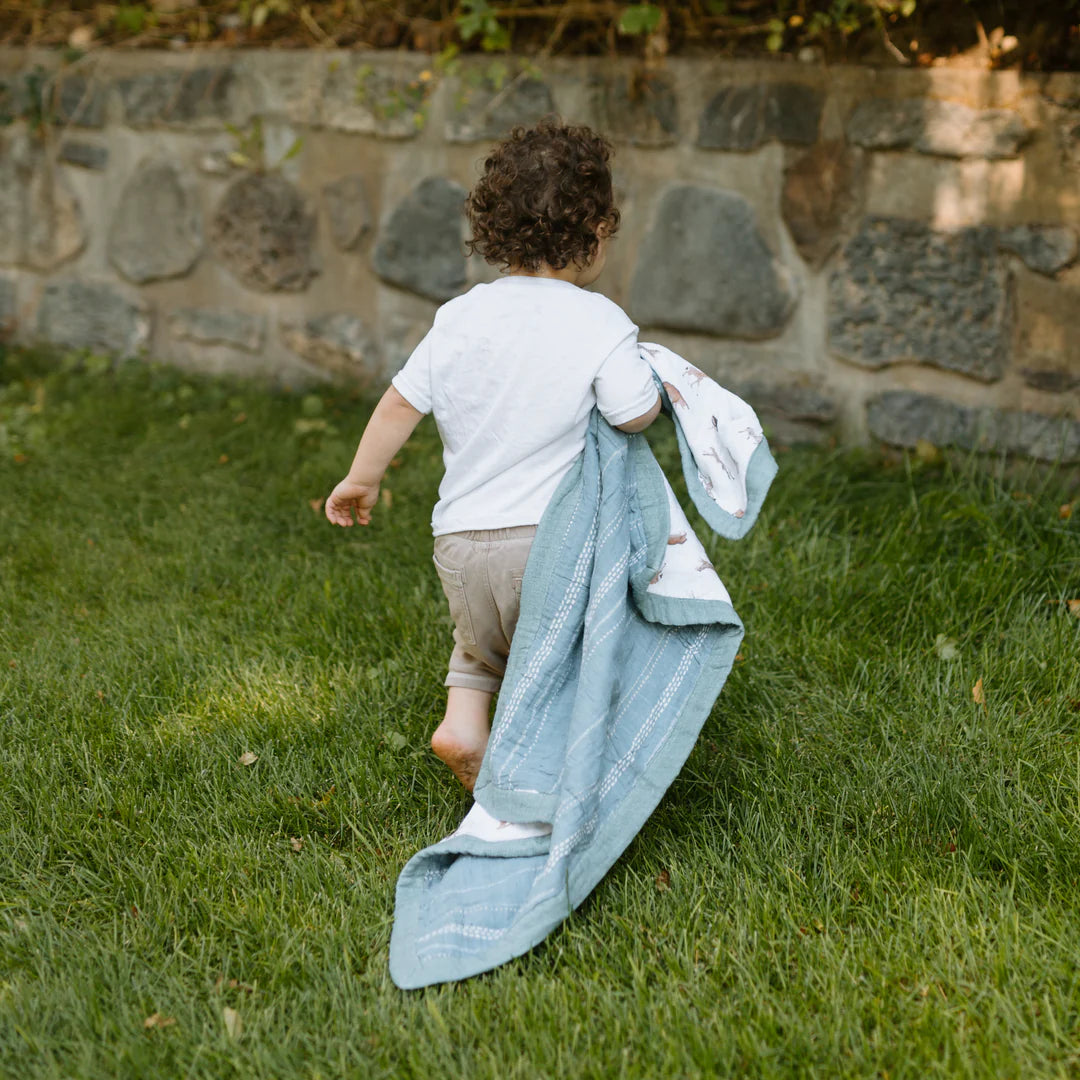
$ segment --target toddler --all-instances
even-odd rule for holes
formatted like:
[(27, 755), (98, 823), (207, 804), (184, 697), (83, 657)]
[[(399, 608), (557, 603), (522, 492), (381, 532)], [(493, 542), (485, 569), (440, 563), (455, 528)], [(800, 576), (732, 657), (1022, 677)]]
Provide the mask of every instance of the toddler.
[(518, 615), (522, 578), (535, 529), (563, 477), (581, 453), (592, 408), (621, 431), (640, 432), (659, 415), (660, 401), (649, 365), (638, 355), (637, 328), (615, 303), (584, 288), (599, 277), (620, 217), (613, 198), (609, 142), (592, 130), (546, 120), (529, 129), (519, 128), (493, 149), (465, 206), (473, 236), (468, 246), (505, 272), (499, 280), (478, 285), (438, 309), (432, 326), (380, 400), (364, 432), (349, 472), (326, 500), (326, 516), (336, 525), (369, 524), (386, 467), (425, 413), (432, 412), (443, 444), (445, 472), (432, 518), (435, 563), (455, 624), (445, 716), (432, 737), (432, 748), (471, 792), (489, 739), (491, 700), (500, 687)]

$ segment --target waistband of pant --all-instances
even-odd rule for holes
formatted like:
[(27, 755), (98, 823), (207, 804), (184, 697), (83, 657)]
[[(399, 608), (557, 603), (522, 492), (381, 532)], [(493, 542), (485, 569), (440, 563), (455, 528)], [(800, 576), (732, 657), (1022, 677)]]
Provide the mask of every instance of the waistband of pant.
[(461, 531), (443, 535), (456, 537), (475, 542), (496, 542), (506, 540), (526, 539), (534, 537), (537, 530), (537, 525), (527, 525), (504, 528)]

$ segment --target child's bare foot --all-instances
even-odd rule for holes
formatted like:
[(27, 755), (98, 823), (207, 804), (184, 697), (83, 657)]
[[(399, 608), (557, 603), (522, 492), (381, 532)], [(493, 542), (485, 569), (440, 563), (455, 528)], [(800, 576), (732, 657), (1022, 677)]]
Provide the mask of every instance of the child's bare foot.
[(436, 730), (432, 737), (431, 744), (435, 753), (453, 772), (456, 777), (469, 792), (473, 790), (486, 747), (486, 738), (481, 741), (471, 738), (461, 732), (448, 728), (448, 722), (444, 720)]
[(458, 779), (469, 792), (473, 790), (486, 747), (490, 731), (489, 712), (492, 693), (461, 687), (449, 687), (448, 692), (446, 715), (432, 736), (431, 745), (437, 756), (448, 765)]

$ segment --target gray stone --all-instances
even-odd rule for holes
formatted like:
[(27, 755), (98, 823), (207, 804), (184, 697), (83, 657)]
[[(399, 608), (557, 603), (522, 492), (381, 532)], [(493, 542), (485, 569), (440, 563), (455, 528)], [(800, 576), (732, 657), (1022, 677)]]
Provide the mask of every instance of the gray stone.
[(679, 128), (678, 98), (671, 80), (662, 74), (642, 72), (631, 76), (596, 77), (591, 84), (597, 127), (616, 140), (643, 147), (660, 147), (672, 145), (678, 140)]
[(1080, 384), (1080, 272), (1073, 270), (1051, 279), (1016, 266), (1011, 275), (1014, 308), (1016, 312), (1017, 331), (1013, 340), (1013, 362), (1029, 386), (1048, 392), (1065, 392)]
[(192, 341), (201, 344), (222, 344), (250, 352), (257, 352), (262, 346), (265, 330), (265, 317), (228, 309), (213, 309), (186, 308), (175, 311), (169, 320), (173, 334), (177, 339)]
[(135, 292), (103, 281), (66, 279), (51, 281), (46, 284), (37, 315), (37, 335), (43, 339), (57, 345), (74, 348), (85, 348), (122, 357), (132, 356), (148, 344), (150, 334), (151, 320), (147, 306)]
[(476, 86), (461, 85), (458, 90), (454, 110), (446, 124), (446, 139), (451, 142), (467, 142), (486, 141), (501, 138), (516, 126), (531, 126), (543, 117), (554, 112), (554, 104), (547, 84), (537, 79), (515, 76), (497, 88), (487, 79), (481, 79)]
[[(1057, 94), (1044, 88), (1041, 95), (1050, 121), (1050, 128), (1058, 146), (1063, 164), (1074, 169), (1080, 169), (1080, 94), (1069, 93), (1069, 88), (1062, 86)], [(1063, 72), (1056, 77), (1064, 79), (1072, 79), (1073, 75)], [(1053, 81), (1056, 76), (1052, 75), (1048, 78)]]
[(22, 264), (39, 271), (51, 271), (83, 250), (86, 236), (79, 204), (64, 178), (55, 168), (41, 144), (22, 131), (17, 131), (6, 137), (0, 135), (0, 263)]
[(346, 63), (340, 56), (332, 57), (322, 50), (310, 49), (262, 50), (246, 49), (233, 53), (237, 73), (247, 92), (253, 113), (265, 117), (281, 117), (293, 123), (308, 126), (318, 126), (320, 105), (328, 68)]
[(108, 253), (111, 263), (129, 280), (138, 283), (185, 275), (196, 262), (203, 248), (202, 228), (197, 191), (183, 174), (179, 166), (169, 161), (147, 159), (140, 164), (124, 186), (108, 232)]
[(835, 400), (817, 387), (792, 383), (771, 385), (766, 383), (752, 381), (745, 383), (739, 382), (733, 388), (738, 395), (746, 399), (759, 412), (778, 415), (790, 420), (804, 421), (827, 425), (834, 422), (840, 414)]
[(195, 67), (189, 70), (169, 69), (142, 73), (118, 80), (117, 85), (123, 104), (125, 121), (130, 127), (141, 128), (157, 125), (176, 126), (217, 126), (236, 118), (236, 80), (233, 70), (228, 66)]
[(240, 176), (229, 185), (216, 210), (210, 228), (210, 239), (219, 260), (245, 285), (258, 291), (303, 291), (318, 272), (314, 249), (314, 218), (300, 193), (280, 175), (251, 173)]
[(15, 323), (17, 311), (17, 291), (15, 281), (0, 275), (0, 340), (13, 329)]
[(108, 151), (107, 147), (76, 140), (66, 140), (61, 146), (59, 152), (59, 159), (65, 163), (97, 171), (105, 170), (108, 160)]
[(1020, 257), (1029, 268), (1044, 275), (1052, 276), (1075, 261), (1078, 251), (1077, 236), (1073, 230), (1064, 226), (1040, 225), (1024, 225), (999, 230), (998, 243), (1001, 248)]
[(820, 268), (838, 245), (841, 231), (846, 225), (856, 205), (855, 191), (861, 170), (857, 155), (840, 142), (831, 141), (812, 147), (786, 170), (781, 198), (781, 209), (786, 225), (802, 257), (813, 267)]
[(823, 94), (812, 86), (790, 83), (725, 86), (708, 102), (700, 118), (697, 145), (702, 148), (735, 151), (750, 151), (772, 140), (795, 145), (810, 145), (817, 140), (823, 103)]
[(32, 69), (15, 74), (10, 78), (0, 81), (0, 122), (7, 122), (18, 117), (29, 118), (34, 122), (41, 119), (50, 124), (91, 128), (102, 128), (105, 121), (106, 87), (99, 82), (74, 73), (48, 71), (39, 64)]
[(27, 217), (26, 202), (27, 191), (36, 163), (30, 139), (23, 132), (15, 132), (9, 135), (0, 134), (0, 263), (22, 263), (26, 244)]
[(770, 441), (789, 445), (802, 443), (821, 444), (829, 438), (839, 413), (837, 402), (816, 386), (798, 383), (773, 384), (757, 380), (743, 381), (736, 379), (724, 379), (724, 384), (753, 407), (766, 428)]
[(352, 315), (344, 313), (330, 313), (306, 319), (303, 323), (286, 323), (281, 326), (281, 336), (286, 345), (309, 363), (334, 376), (364, 383), (372, 382), (379, 374), (378, 357), (372, 337), (361, 320)]
[(14, 122), (19, 113), (18, 103), (15, 98), (15, 89), (12, 78), (2, 77), (0, 81), (0, 126), (6, 126)]
[(1080, 387), (1080, 375), (1064, 370), (1057, 369), (1045, 370), (1025, 368), (1020, 371), (1025, 383), (1035, 389), (1045, 392), (1058, 394), (1068, 392)]
[(371, 215), (362, 176), (350, 175), (328, 184), (323, 187), (323, 197), (334, 243), (341, 250), (354, 251), (371, 228)]
[(384, 280), (435, 300), (446, 300), (462, 291), (466, 283), (466, 264), (462, 238), (464, 218), (463, 205), (466, 193), (462, 187), (443, 178), (433, 177), (422, 181), (397, 205), (381, 227), (374, 255), (374, 270)]
[(999, 109), (976, 109), (954, 102), (917, 98), (896, 100), (884, 98), (873, 98), (858, 104), (848, 123), (847, 134), (848, 140), (867, 149), (882, 150), (912, 149), (925, 154), (955, 158), (971, 157), (991, 159), (1014, 158), (1033, 134), (1018, 113)]
[(100, 82), (77, 75), (59, 76), (53, 100), (57, 118), (63, 124), (87, 128), (102, 128), (105, 122), (105, 88)]
[(427, 104), (433, 81), (420, 79), (421, 70), (414, 62), (405, 67), (399, 64), (392, 68), (381, 63), (377, 68), (369, 63), (342, 62), (328, 69), (321, 100), (321, 121), (324, 126), (340, 131), (400, 139), (414, 137), (425, 125)]
[(1065, 163), (1075, 169), (1080, 169), (1080, 119), (1071, 118), (1058, 124), (1059, 138)]
[(682, 185), (669, 187), (661, 196), (653, 225), (642, 246), (630, 294), (630, 310), (639, 324), (753, 339), (776, 336), (787, 322), (798, 298), (793, 275), (771, 253), (759, 231), (753, 209), (743, 196), (729, 191)]
[(1013, 323), (1005, 265), (997, 250), (996, 231), (987, 225), (940, 232), (918, 221), (873, 217), (865, 219), (858, 233), (846, 244), (842, 260), (829, 282), (829, 330), (832, 352), (864, 367), (878, 368), (897, 363), (920, 363), (960, 372), (985, 381), (999, 379), (1006, 369)]
[(873, 436), (889, 444), (912, 447), (921, 439), (937, 446), (952, 446), (968, 450), (1004, 452), (1045, 461), (1069, 463), (1080, 461), (1080, 422), (1066, 417), (1052, 417), (1037, 413), (962, 406), (939, 398), (910, 391), (887, 391), (872, 398), (868, 404), (868, 427)]
[(57, 118), (54, 100), (55, 85), (53, 74), (38, 63), (32, 67), (12, 72), (3, 85), (3, 91), (0, 95), (0, 117), (6, 125), (14, 120), (25, 119), (33, 126), (55, 122)]

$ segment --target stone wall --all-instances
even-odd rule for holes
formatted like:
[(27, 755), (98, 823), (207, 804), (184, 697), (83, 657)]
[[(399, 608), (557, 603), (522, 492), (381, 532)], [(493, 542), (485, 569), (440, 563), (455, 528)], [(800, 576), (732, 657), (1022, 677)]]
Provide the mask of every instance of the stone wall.
[[(651, 75), (628, 61), (551, 61), (540, 70), (479, 58), (450, 73), (433, 71), (424, 55), (332, 52), (99, 52), (66, 67), (55, 53), (0, 50), (0, 110), (16, 118), (0, 130), (0, 323), (13, 338), (149, 356), (197, 369), (267, 374), (289, 384), (329, 377), (384, 383), (427, 329), (437, 304), (495, 273), (463, 252), (461, 203), (489, 139), (553, 110), (603, 129), (615, 140), (623, 225), (599, 287), (628, 309), (648, 339), (663, 341), (749, 399), (776, 436), (1000, 448), (1045, 459), (1080, 459), (1080, 76), (839, 67), (792, 63), (677, 60)], [(45, 107), (33, 93), (43, 68), (50, 91)]]

